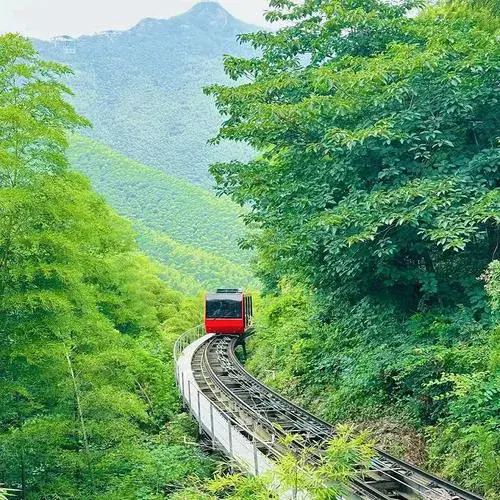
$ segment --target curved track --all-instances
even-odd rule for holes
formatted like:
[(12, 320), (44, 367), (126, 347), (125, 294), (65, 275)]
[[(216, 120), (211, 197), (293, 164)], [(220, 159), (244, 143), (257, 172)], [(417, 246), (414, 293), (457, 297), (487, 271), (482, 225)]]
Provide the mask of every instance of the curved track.
[[(302, 446), (312, 446), (320, 450), (323, 444), (335, 434), (334, 428), (330, 425), (290, 402), (257, 380), (245, 370), (234, 353), (240, 339), (233, 336), (214, 336), (202, 344), (195, 353), (192, 362), (193, 373), (201, 391), (246, 435), (255, 442), (258, 449), (265, 454), (275, 458), (281, 456), (285, 451), (280, 438), (291, 434), (300, 435), (301, 439), (292, 445), (298, 452)], [(376, 451), (370, 470), (353, 481), (351, 486), (353, 497), (391, 500), (399, 499), (480, 500), (480, 497), (423, 471), (380, 450)], [(321, 460), (321, 450), (312, 460)]]

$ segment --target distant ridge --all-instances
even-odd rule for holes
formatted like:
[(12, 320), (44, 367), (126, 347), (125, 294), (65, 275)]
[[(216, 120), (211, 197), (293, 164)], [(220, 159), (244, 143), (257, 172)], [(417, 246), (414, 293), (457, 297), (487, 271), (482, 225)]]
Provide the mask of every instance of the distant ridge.
[(217, 2), (209, 2), (202, 2), (195, 4), (192, 8), (185, 12), (169, 18), (145, 18), (135, 25), (132, 29), (139, 27), (145, 23), (147, 24), (153, 22), (167, 22), (175, 20), (196, 19), (205, 23), (213, 23), (219, 21), (225, 22), (230, 21), (240, 24), (242, 23)]
[(197, 18), (202, 21), (207, 20), (209, 25), (214, 26), (225, 24), (232, 22), (238, 24), (242, 22), (238, 20), (217, 2), (200, 2), (192, 7), (192, 8), (180, 17), (185, 16), (193, 18)]
[(222, 63), (224, 55), (249, 56), (253, 54), (251, 49), (238, 43), (236, 35), (260, 29), (237, 19), (216, 2), (201, 2), (182, 14), (166, 19), (145, 18), (129, 30), (82, 36), (78, 38), (61, 37), (51, 42), (35, 40), (35, 45), (44, 58), (65, 63), (75, 69), (75, 75), (66, 81), (75, 92), (74, 102), (78, 110), (93, 122), (94, 128), (87, 134), (135, 160), (209, 188), (212, 182), (208, 173), (209, 164), (230, 159), (247, 158), (250, 153), (249, 148), (236, 144), (223, 144), (218, 147), (208, 146), (206, 142), (217, 133), (221, 120), (210, 97), (203, 96), (203, 85), (227, 82)]
[[(87, 38), (117, 36), (131, 31), (155, 29), (177, 24), (179, 21), (184, 22), (193, 23), (194, 22), (200, 26), (211, 27), (219, 27), (224, 28), (231, 24), (235, 27), (240, 28), (246, 25), (252, 31), (259, 27), (249, 24), (239, 20), (217, 2), (205, 1), (196, 4), (186, 12), (166, 18), (145, 17), (131, 27), (123, 30), (107, 30), (90, 34), (85, 34), (77, 36), (73, 36), (64, 34), (55, 36), (47, 40), (50, 42), (59, 42), (76, 41)], [(43, 42), (43, 40), (37, 40), (38, 43)]]
[(217, 133), (221, 120), (212, 100), (201, 92), (204, 85), (228, 81), (223, 70), (223, 55), (252, 56), (252, 50), (237, 43), (237, 35), (259, 29), (240, 21), (215, 2), (202, 2), (183, 14), (167, 19), (144, 19), (130, 29), (73, 38), (64, 36), (52, 41), (33, 40), (43, 59), (59, 61), (69, 65), (76, 73), (65, 82), (75, 91), (74, 102), (78, 110), (93, 122), (94, 127), (85, 133), (90, 137), (73, 138), (70, 156), (73, 166), (89, 175), (95, 187), (117, 211), (134, 222), (142, 249), (165, 266), (164, 273), (169, 282), (185, 281), (179, 288), (192, 292), (204, 287), (213, 288), (223, 284), (224, 280), (244, 286), (253, 282), (247, 263), (248, 255), (238, 248), (238, 239), (243, 235), (243, 224), (238, 218), (238, 208), (227, 200), (217, 198), (207, 191), (212, 182), (207, 167), (217, 161), (247, 158), (253, 153), (243, 145), (226, 143), (216, 148), (206, 144)]

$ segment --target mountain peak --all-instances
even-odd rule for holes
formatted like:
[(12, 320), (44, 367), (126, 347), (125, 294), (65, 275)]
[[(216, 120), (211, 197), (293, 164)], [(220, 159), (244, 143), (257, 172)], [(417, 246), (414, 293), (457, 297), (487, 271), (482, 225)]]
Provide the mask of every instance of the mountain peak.
[(224, 25), (231, 21), (236, 21), (236, 19), (225, 9), (217, 2), (209, 1), (202, 1), (194, 6), (181, 17), (184, 17), (199, 20), (206, 24), (213, 25)]
[(230, 16), (227, 10), (222, 7), (218, 2), (214, 1), (201, 1), (193, 6), (193, 7), (186, 12), (187, 14), (191, 13), (192, 14), (208, 14), (212, 15), (215, 14), (222, 14)]
[(147, 18), (140, 21), (132, 30), (164, 29), (166, 26), (179, 25), (186, 27), (192, 25), (209, 27), (211, 30), (230, 27), (241, 29), (241, 26), (247, 26), (244, 22), (240, 21), (233, 16), (217, 2), (213, 1), (203, 1), (193, 6), (189, 11), (167, 19)]

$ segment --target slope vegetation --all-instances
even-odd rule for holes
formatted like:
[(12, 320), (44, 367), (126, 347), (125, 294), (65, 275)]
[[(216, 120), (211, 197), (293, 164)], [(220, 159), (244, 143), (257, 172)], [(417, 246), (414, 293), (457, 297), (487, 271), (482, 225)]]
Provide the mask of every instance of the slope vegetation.
[(241, 212), (237, 206), (227, 199), (216, 197), (209, 192), (180, 179), (134, 161), (91, 139), (76, 135), (71, 138), (69, 157), (74, 168), (84, 173), (90, 178), (95, 189), (122, 215), (133, 221), (141, 248), (155, 259), (171, 268), (167, 274), (173, 276), (172, 271), (176, 270), (190, 280), (186, 291), (220, 285), (246, 286), (253, 283), (247, 261), (249, 256), (238, 248), (238, 241), (243, 235), (243, 225), (239, 218)]
[[(213, 169), (222, 191), (252, 206), (252, 221), (264, 229), (252, 242), (259, 254), (258, 268), (266, 288), (277, 294), (267, 302), (250, 345), (254, 372), (331, 421), (362, 420), (362, 425), (395, 431), (394, 452), (406, 454), (448, 478), (490, 498), (500, 499), (500, 423), (499, 272), (500, 226), (498, 76), (500, 53), (497, 49), (500, 24), (498, 3), (487, 0), (451, 0), (432, 2), (419, 13), (408, 12), (412, 2), (308, 2), (277, 2), (273, 18), (286, 22), (276, 33), (248, 35), (245, 39), (263, 52), (258, 60), (225, 59), (229, 74), (251, 74), (252, 81), (229, 87), (213, 86), (211, 90), (227, 120), (218, 137), (246, 142), (263, 152), (257, 162), (219, 164)], [(416, 440), (427, 445), (424, 453), (414, 454)], [(412, 438), (406, 451), (401, 435)], [(417, 431), (409, 437), (408, 426)]]
[(2, 129), (0, 136), (0, 454), (0, 498), (102, 500), (138, 498), (160, 500), (170, 496), (171, 491), (191, 485), (197, 476), (200, 482), (210, 479), (216, 464), (191, 443), (196, 435), (188, 420), (182, 416), (174, 380), (171, 351), (174, 337), (199, 320), (199, 305), (164, 286), (151, 262), (138, 252), (129, 223), (118, 216), (92, 189), (83, 174), (68, 171), (64, 134), (87, 123), (65, 102), (66, 94), (57, 77), (66, 70), (59, 65), (40, 60), (28, 40), (14, 34), (0, 35), (0, 110)]

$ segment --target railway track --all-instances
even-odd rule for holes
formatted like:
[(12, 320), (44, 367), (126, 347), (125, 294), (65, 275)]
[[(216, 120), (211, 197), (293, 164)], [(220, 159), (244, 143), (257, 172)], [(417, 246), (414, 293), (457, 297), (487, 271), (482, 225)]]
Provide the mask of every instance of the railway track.
[[(300, 436), (300, 440), (291, 445), (298, 453), (303, 446), (312, 446), (320, 451), (311, 460), (321, 460), (321, 446), (336, 434), (333, 427), (287, 400), (260, 382), (247, 372), (238, 360), (235, 351), (240, 338), (232, 336), (214, 336), (202, 344), (195, 353), (192, 359), (192, 368), (195, 379), (202, 393), (220, 409), (239, 431), (253, 441), (257, 450), (274, 459), (283, 455), (286, 450), (280, 438), (292, 434)], [(382, 451), (377, 449), (368, 472), (362, 474), (351, 483), (352, 497), (359, 498), (390, 500), (406, 500), (425, 499), (448, 500), (482, 500), (479, 496), (464, 490), (448, 482), (423, 471)]]

